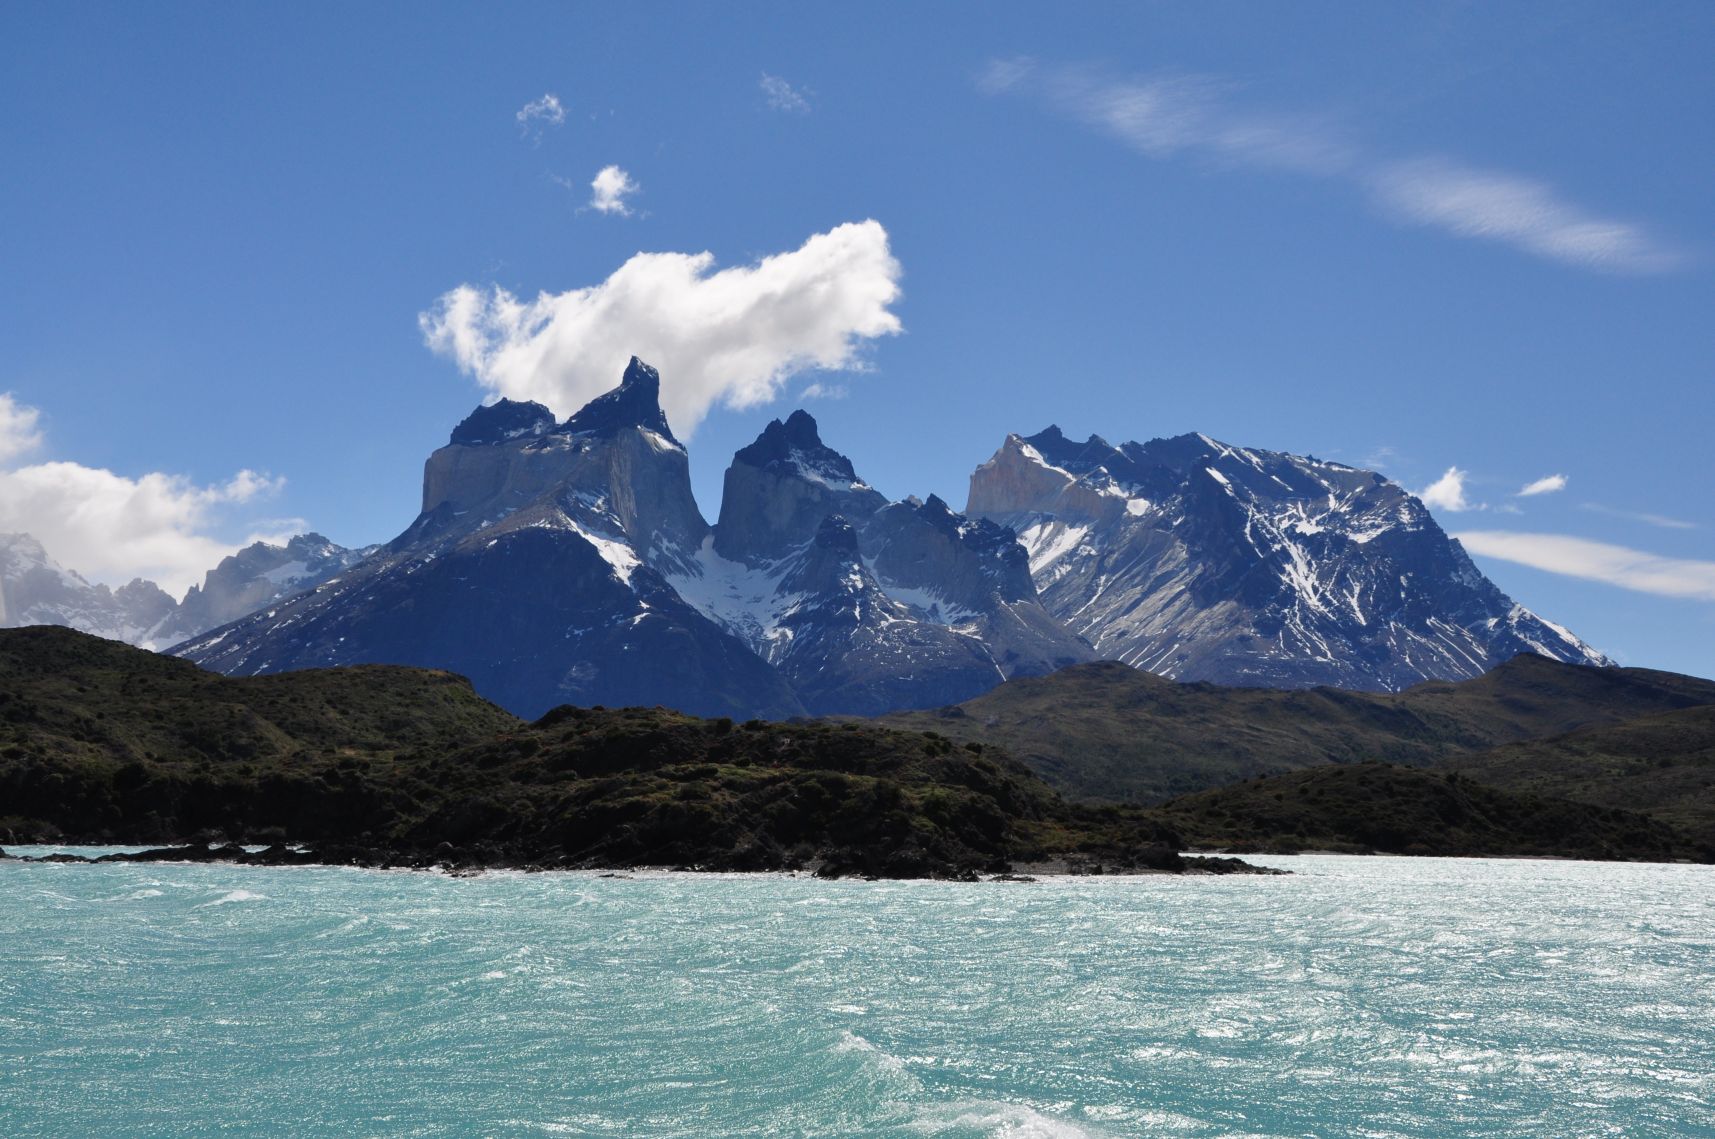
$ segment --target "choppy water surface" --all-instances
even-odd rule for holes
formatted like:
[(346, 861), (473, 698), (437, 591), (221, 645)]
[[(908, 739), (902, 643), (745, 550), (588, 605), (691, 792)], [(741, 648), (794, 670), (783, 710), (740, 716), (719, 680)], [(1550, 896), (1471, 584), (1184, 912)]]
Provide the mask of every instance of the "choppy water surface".
[(464, 879), (417, 873), (160, 865), (0, 866), (0, 1132), (8, 1136), (275, 1135), (906, 1135), (1433, 1136), (1715, 1135), (1715, 875), (1708, 868), (1509, 861), (1305, 857), (1278, 861), (1299, 873), (1274, 879), (1065, 879), (1034, 884), (830, 883), (769, 876), (494, 874)]

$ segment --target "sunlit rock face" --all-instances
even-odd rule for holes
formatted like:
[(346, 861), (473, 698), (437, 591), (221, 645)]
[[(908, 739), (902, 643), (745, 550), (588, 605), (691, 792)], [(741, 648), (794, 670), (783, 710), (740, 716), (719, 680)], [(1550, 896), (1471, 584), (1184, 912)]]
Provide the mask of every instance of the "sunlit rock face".
[(677, 596), (662, 571), (691, 565), (710, 531), (691, 494), (688, 463), (659, 406), (659, 376), (634, 358), (617, 387), (558, 425), (540, 405), (499, 403), (472, 413), (425, 465), (423, 512), (398, 538), (350, 570), (300, 595), (178, 646), (174, 651), (213, 669), (240, 675), (369, 662), (421, 665), (465, 673), (488, 698), (526, 716), (560, 704), (665, 704), (698, 714), (783, 717), (804, 711), (785, 679), (743, 642)]
[(1604, 664), (1607, 659), (1569, 633), (1516, 605), (1478, 571), (1458, 543), (1443, 532), (1420, 501), (1378, 474), (1308, 457), (1229, 446), (1198, 434), (1115, 447), (1095, 436), (1078, 443), (1052, 427), (1032, 437), (1012, 436), (972, 476), (968, 512), (1014, 528), (1028, 552), (1031, 573), (1048, 612), (1090, 642), (1098, 655), (1181, 680), (1284, 687), (1323, 685), (1393, 691), (1424, 680), (1470, 678), (1524, 651), (1575, 663)]

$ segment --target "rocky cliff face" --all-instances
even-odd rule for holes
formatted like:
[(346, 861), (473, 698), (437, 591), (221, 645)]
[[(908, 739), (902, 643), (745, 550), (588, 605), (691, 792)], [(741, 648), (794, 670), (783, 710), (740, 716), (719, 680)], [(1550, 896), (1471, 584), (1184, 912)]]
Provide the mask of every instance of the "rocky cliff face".
[(317, 533), (294, 536), (285, 545), (257, 542), (228, 557), (206, 575), (201, 586), (192, 586), (171, 616), (157, 628), (152, 638), (158, 646), (170, 645), (245, 616), (332, 578), (367, 558), (377, 548), (349, 549), (338, 545)]
[(1605, 664), (1605, 658), (1568, 633), (1513, 603), (1479, 573), (1457, 542), (1447, 537), (1418, 500), (1380, 475), (1314, 459), (1230, 446), (1197, 434), (1115, 447), (1096, 437), (1077, 443), (1052, 427), (1032, 437), (1012, 436), (972, 477), (968, 512), (1015, 528), (1028, 552), (1030, 568), (1048, 611), (1091, 642), (1098, 654), (1177, 679), (1278, 687), (1322, 685), (1394, 691), (1423, 680), (1472, 677), (1523, 651), (1574, 663)]
[(423, 511), (406, 531), (368, 561), (302, 595), (179, 646), (173, 651), (221, 672), (243, 675), (360, 662), (426, 665), (462, 672), (487, 696), (522, 715), (537, 715), (558, 704), (668, 704), (696, 714), (785, 717), (803, 709), (781, 676), (742, 642), (679, 598), (656, 567), (681, 565), (701, 548), (709, 529), (693, 502), (686, 458), (659, 409), (656, 372), (634, 358), (619, 387), (557, 426), (535, 405), (499, 404), (474, 412), (425, 466)]
[(815, 420), (802, 410), (769, 424), (755, 442), (738, 452), (726, 474), (722, 510), (711, 541), (692, 566), (673, 572), (671, 580), (680, 593), (780, 669), (814, 713), (852, 713), (943, 704), (972, 696), (1011, 676), (1036, 674), (1090, 658), (1089, 647), (1049, 618), (1037, 602), (1024, 551), (1004, 527), (968, 521), (937, 499), (891, 503), (859, 477), (848, 458), (823, 443)]

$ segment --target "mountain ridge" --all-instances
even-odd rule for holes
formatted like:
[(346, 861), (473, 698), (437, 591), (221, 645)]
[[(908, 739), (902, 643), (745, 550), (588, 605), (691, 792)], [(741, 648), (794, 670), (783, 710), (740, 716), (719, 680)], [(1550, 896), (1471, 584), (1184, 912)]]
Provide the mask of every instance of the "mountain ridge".
[(362, 552), (327, 550), (316, 571), (280, 584), (278, 560), (299, 555), (244, 552), (218, 607), (210, 594), (226, 563), (196, 598), (209, 619), (235, 619), (188, 635), (171, 650), (233, 674), (371, 661), (457, 668), (514, 710), (533, 715), (561, 703), (659, 703), (710, 716), (870, 715), (963, 702), (1000, 683), (1106, 657), (1168, 676), (1261, 687), (1400, 691), (1425, 679), (1471, 677), (1523, 650), (1597, 664), (1606, 658), (1499, 593), (1413, 496), (1377, 474), (1297, 455), (1232, 447), (1200, 434), (1114, 445), (1096, 435), (1076, 442), (1056, 427), (1008, 439), (974, 474), (965, 512), (934, 495), (889, 502), (801, 409), (771, 422), (728, 464), (717, 521), (708, 523), (691, 492), (687, 452), (661, 411), (659, 373), (633, 356), (617, 385), (561, 421), (544, 405), (502, 399), (474, 410), (424, 462), (422, 510), (390, 543)]

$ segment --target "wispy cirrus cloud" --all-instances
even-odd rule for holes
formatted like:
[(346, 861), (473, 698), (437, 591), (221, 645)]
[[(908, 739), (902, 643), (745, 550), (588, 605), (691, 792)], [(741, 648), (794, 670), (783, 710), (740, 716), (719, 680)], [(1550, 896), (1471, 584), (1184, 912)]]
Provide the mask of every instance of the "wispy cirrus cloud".
[(558, 96), (551, 92), (527, 103), (517, 111), (515, 117), (521, 132), (538, 141), (544, 128), (563, 124), (566, 118), (566, 110)]
[(771, 109), (792, 114), (808, 114), (812, 108), (808, 97), (810, 93), (807, 89), (795, 87), (785, 79), (765, 72), (758, 83), (768, 105)]
[(991, 61), (976, 79), (979, 90), (992, 95), (1014, 92), (1037, 96), (1061, 113), (1103, 132), (1150, 157), (1164, 158), (1188, 152), (1237, 163), (1317, 174), (1336, 173), (1350, 166), (1355, 156), (1325, 121), (1309, 117), (1241, 111), (1229, 105), (1235, 84), (1206, 75), (1170, 74), (1118, 79), (1088, 67), (1041, 65), (1027, 58)]
[(1562, 474), (1551, 474), (1528, 483), (1516, 492), (1516, 497), (1532, 497), (1554, 493), (1564, 490), (1568, 483), (1568, 477)]
[(1016, 94), (1030, 97), (1155, 159), (1192, 155), (1224, 164), (1339, 179), (1357, 188), (1376, 211), (1400, 223), (1435, 228), (1460, 237), (1499, 242), (1535, 256), (1586, 269), (1622, 273), (1658, 273), (1677, 268), (1685, 259), (1639, 223), (1604, 217), (1570, 202), (1545, 182), (1437, 156), (1391, 158), (1367, 153), (1325, 116), (1256, 111), (1235, 104), (1236, 84), (1213, 76), (1175, 73), (1121, 78), (1088, 66), (1043, 64), (1027, 57), (993, 60), (976, 76), (977, 89), (989, 95)]
[(1697, 523), (1649, 512), (1634, 511), (1617, 508), (1593, 502), (1586, 502), (1579, 504), (1579, 509), (1608, 516), (1642, 523), (1664, 529), (1685, 530), (1698, 529)]
[(1544, 258), (1590, 269), (1649, 274), (1674, 269), (1682, 260), (1639, 225), (1597, 216), (1563, 199), (1547, 184), (1512, 174), (1479, 169), (1445, 158), (1421, 158), (1387, 164), (1369, 176), (1368, 184), (1386, 211), (1409, 223), (1440, 228), (1459, 236), (1499, 241)]
[(1453, 535), (1473, 554), (1500, 559), (1558, 574), (1667, 597), (1715, 601), (1715, 562), (1668, 557), (1569, 535), (1504, 531), (1470, 531)]

